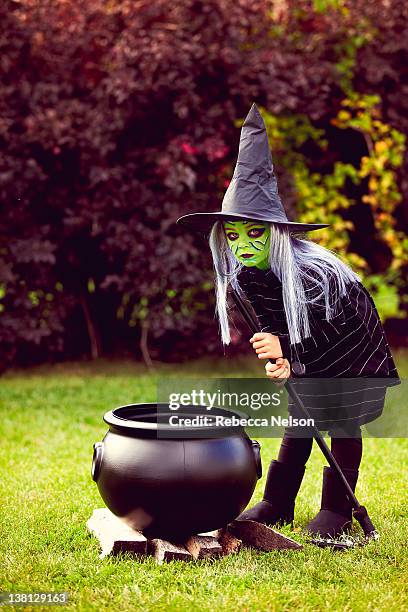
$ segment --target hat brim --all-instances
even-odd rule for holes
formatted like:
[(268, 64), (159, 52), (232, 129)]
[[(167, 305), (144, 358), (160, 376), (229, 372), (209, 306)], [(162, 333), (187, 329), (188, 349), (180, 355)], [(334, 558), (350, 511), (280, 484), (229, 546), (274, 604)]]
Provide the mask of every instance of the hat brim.
[(255, 214), (250, 217), (231, 212), (232, 213), (217, 212), (209, 213), (204, 212), (200, 213), (192, 213), (181, 217), (177, 220), (177, 224), (187, 229), (194, 231), (209, 232), (216, 221), (229, 219), (244, 220), (249, 219), (266, 223), (273, 223), (287, 227), (291, 231), (297, 231), (297, 232), (318, 230), (329, 226), (329, 224), (314, 224), (284, 221), (278, 221), (275, 219), (256, 216)]

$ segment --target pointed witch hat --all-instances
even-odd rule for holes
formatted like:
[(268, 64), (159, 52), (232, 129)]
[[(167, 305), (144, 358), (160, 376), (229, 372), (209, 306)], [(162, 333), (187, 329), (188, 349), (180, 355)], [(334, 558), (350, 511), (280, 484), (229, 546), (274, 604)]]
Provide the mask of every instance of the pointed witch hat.
[(176, 220), (178, 224), (188, 229), (207, 232), (217, 220), (233, 219), (240, 220), (250, 219), (258, 221), (283, 225), (294, 231), (308, 231), (327, 227), (329, 224), (316, 224), (293, 222), (288, 220), (278, 192), (277, 180), (273, 170), (272, 158), (265, 125), (257, 107), (253, 104), (242, 126), (239, 147), (238, 157), (233, 176), (223, 199), (221, 211), (213, 212), (198, 212), (185, 215)]

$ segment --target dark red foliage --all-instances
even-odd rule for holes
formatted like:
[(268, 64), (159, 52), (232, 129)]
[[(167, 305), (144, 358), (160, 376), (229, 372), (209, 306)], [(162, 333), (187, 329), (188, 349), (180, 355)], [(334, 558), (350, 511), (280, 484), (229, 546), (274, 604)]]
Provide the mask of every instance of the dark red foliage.
[[(263, 0), (189, 0), (174, 3), (167, 0), (90, 0), (81, 4), (63, 0), (3, 0), (0, 6), (0, 206), (0, 281), (3, 291), (0, 330), (1, 362), (3, 366), (100, 354), (127, 353), (169, 359), (220, 350), (213, 314), (210, 257), (194, 236), (184, 236), (174, 226), (174, 220), (187, 211), (218, 208), (229, 178), (239, 136), (234, 122), (245, 115), (254, 100), (273, 113), (306, 113), (313, 121), (328, 122), (342, 97), (336, 66), (338, 45), (347, 34), (349, 18), (313, 13), (310, 1), (289, 3), (290, 10), (271, 20), (270, 3)], [(361, 61), (367, 87), (372, 85), (377, 52), (392, 72), (390, 78), (398, 89), (400, 45), (377, 50), (375, 41)], [(406, 103), (396, 90), (388, 94), (389, 118), (402, 123)], [(380, 24), (387, 38), (400, 24), (385, 21)]]

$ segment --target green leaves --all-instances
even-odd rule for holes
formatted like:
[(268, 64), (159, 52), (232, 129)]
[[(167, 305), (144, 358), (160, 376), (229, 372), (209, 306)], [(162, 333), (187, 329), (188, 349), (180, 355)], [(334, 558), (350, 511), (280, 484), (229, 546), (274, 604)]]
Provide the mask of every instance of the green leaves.
[(137, 3), (126, 0), (89, 0), (80, 6), (64, 1), (1, 2), (0, 157), (0, 282), (4, 292), (0, 309), (0, 370), (7, 365), (79, 357), (89, 354), (91, 329), (101, 336), (101, 346), (108, 355), (125, 351), (140, 358), (139, 343), (142, 326), (149, 325), (149, 339), (158, 358), (177, 359), (218, 349), (218, 332), (214, 317), (211, 261), (202, 242), (177, 232), (173, 223), (178, 216), (196, 210), (217, 210), (234, 166), (238, 136), (237, 120), (247, 112), (252, 102), (263, 103), (282, 199), (290, 218), (332, 224), (312, 237), (342, 255), (362, 273), (402, 276), (402, 263), (407, 255), (401, 207), (408, 194), (405, 136), (408, 131), (407, 98), (401, 76), (407, 63), (408, 39), (400, 33), (408, 27), (404, 3), (331, 0), (290, 0), (284, 3), (266, 3), (262, 0), (209, 0), (198, 10), (194, 0), (172, 3), (165, 0)]
[[(403, 265), (408, 259), (407, 241), (403, 232), (396, 229), (395, 211), (402, 198), (398, 184), (397, 170), (402, 163), (405, 151), (405, 135), (383, 121), (379, 95), (362, 95), (352, 91), (349, 96), (342, 100), (337, 114), (330, 119), (330, 124), (347, 134), (351, 129), (360, 135), (368, 152), (352, 163), (335, 160), (330, 169), (321, 173), (312, 170), (313, 160), (309, 157), (310, 143), (321, 150), (321, 156), (339, 154), (325, 137), (325, 129), (316, 129), (305, 115), (291, 116), (272, 115), (263, 111), (272, 147), (279, 165), (283, 165), (291, 179), (296, 195), (296, 218), (303, 222), (331, 223), (329, 228), (320, 231), (314, 239), (346, 259), (368, 282), (379, 301), (379, 309), (384, 319), (391, 317), (401, 317), (403, 305), (402, 294)], [(369, 206), (373, 225), (373, 238), (388, 249), (389, 255), (383, 266), (383, 275), (373, 275), (373, 251), (354, 252), (351, 243), (351, 232), (358, 235), (361, 229), (357, 215), (354, 223), (354, 212), (361, 203)]]

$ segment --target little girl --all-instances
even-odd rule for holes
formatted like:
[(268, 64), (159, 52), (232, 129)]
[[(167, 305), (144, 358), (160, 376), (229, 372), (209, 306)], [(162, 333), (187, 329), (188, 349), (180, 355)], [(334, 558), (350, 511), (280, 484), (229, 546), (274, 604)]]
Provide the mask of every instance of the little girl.
[[(227, 294), (229, 285), (249, 299), (256, 313), (262, 330), (249, 339), (258, 359), (273, 360), (265, 365), (267, 377), (278, 380), (293, 377), (300, 385), (297, 389), (317, 426), (331, 435), (331, 449), (353, 490), (356, 486), (362, 454), (361, 426), (378, 417), (383, 410), (386, 386), (399, 383), (397, 371), (373, 300), (354, 272), (330, 251), (304, 238), (304, 232), (327, 226), (323, 224), (305, 224), (288, 221), (278, 193), (265, 126), (257, 108), (253, 105), (242, 127), (238, 159), (232, 180), (224, 197), (221, 211), (213, 213), (193, 213), (178, 220), (179, 224), (194, 230), (210, 232), (210, 244), (215, 268), (217, 309), (223, 344), (229, 344), (230, 340)], [(276, 460), (271, 462), (262, 501), (240, 515), (239, 519), (249, 519), (272, 525), (293, 522), (295, 501), (312, 447), (313, 437), (296, 435), (294, 428), (287, 428)], [(352, 507), (332, 468), (324, 467), (321, 510), (308, 525), (309, 532), (334, 538), (351, 527)], [(289, 400), (289, 411), (295, 409)]]

